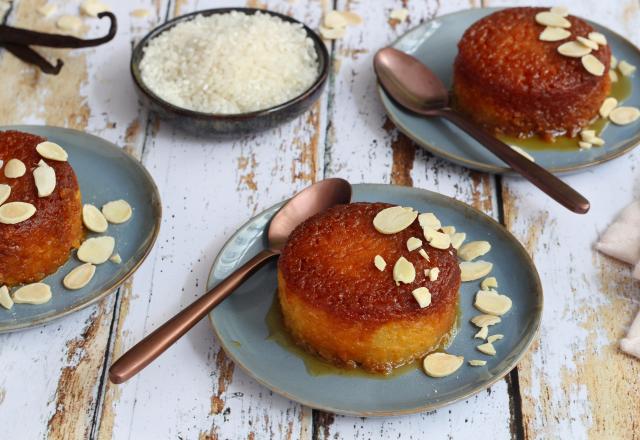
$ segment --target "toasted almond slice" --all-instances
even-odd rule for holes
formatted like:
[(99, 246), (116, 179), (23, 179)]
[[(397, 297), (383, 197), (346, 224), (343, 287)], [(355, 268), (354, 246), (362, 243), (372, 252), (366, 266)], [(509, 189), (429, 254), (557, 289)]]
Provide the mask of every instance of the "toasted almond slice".
[(539, 40), (549, 42), (553, 42), (563, 40), (571, 36), (571, 32), (565, 29), (557, 27), (547, 27), (539, 34)]
[(640, 116), (640, 111), (638, 108), (625, 106), (621, 106), (614, 109), (610, 112), (608, 117), (610, 121), (617, 125), (626, 125), (636, 121)]
[(410, 237), (407, 241), (407, 248), (409, 252), (413, 251), (420, 248), (422, 245), (422, 240), (419, 239), (415, 237)]
[(85, 263), (71, 270), (64, 278), (63, 283), (64, 287), (71, 290), (76, 290), (80, 289), (84, 287), (90, 282), (94, 275), (96, 270), (96, 266), (90, 263)]
[(15, 158), (9, 160), (5, 166), (4, 171), (5, 177), (10, 178), (18, 178), (23, 176), (26, 172), (26, 167), (24, 163), (20, 160)]
[(594, 41), (591, 40), (591, 39), (580, 36), (577, 36), (576, 39), (579, 43), (591, 49), (592, 50), (598, 50), (598, 44)]
[(10, 186), (6, 184), (0, 184), (0, 205), (2, 205), (9, 197), (11, 193), (11, 186)]
[(137, 18), (144, 18), (150, 15), (150, 13), (149, 9), (143, 8), (138, 8), (140, 9), (135, 9), (130, 12), (130, 16)]
[(618, 64), (618, 69), (622, 75), (627, 77), (632, 76), (636, 69), (636, 66), (633, 65), (624, 60), (621, 60)]
[(348, 23), (350, 26), (360, 25), (363, 21), (362, 17), (356, 13), (351, 11), (341, 11), (341, 13)]
[(616, 98), (612, 97), (607, 97), (603, 102), (599, 110), (599, 113), (602, 118), (607, 118), (612, 110), (615, 109), (618, 104), (618, 100)]
[(34, 304), (42, 304), (48, 302), (52, 296), (50, 287), (44, 283), (32, 283), (24, 286), (15, 291), (12, 298), (15, 303)]
[(66, 31), (75, 32), (79, 31), (82, 26), (82, 21), (80, 17), (76, 16), (67, 15), (63, 15), (58, 18), (56, 23), (57, 27), (62, 30)]
[(466, 233), (455, 233), (451, 235), (451, 243), (453, 247), (457, 250), (462, 244), (465, 241), (466, 237)]
[(115, 238), (108, 236), (104, 236), (100, 237), (90, 238), (83, 242), (77, 252), (77, 256), (79, 260), (88, 263), (96, 264), (97, 265), (106, 262), (112, 254), (115, 246)]
[(481, 327), (479, 331), (474, 335), (474, 338), (483, 339), (483, 340), (487, 338), (488, 334), (488, 327), (486, 326), (482, 327)]
[(455, 234), (456, 230), (457, 229), (453, 226), (444, 226), (440, 228), (444, 233), (450, 235)]
[(487, 362), (483, 360), (470, 360), (469, 363), (470, 366), (478, 367), (481, 366), (485, 366)]
[(612, 54), (610, 58), (610, 67), (611, 69), (615, 69), (617, 67), (618, 63), (618, 59)]
[(45, 162), (41, 160), (38, 165), (33, 171), (33, 175), (39, 198), (40, 197), (47, 197), (51, 195), (54, 191), (56, 187), (56, 177), (55, 170)]
[(439, 276), (440, 270), (438, 267), (434, 267), (436, 268), (431, 268), (429, 272), (429, 280), (433, 282), (437, 280)]
[(601, 76), (604, 74), (605, 68), (604, 64), (600, 60), (594, 56), (590, 54), (581, 57), (581, 62), (584, 68), (591, 74), (595, 76)]
[(430, 259), (427, 253), (424, 249), (420, 249), (418, 252), (425, 260), (429, 261)]
[(581, 129), (580, 135), (583, 140), (588, 142), (589, 140), (596, 136), (596, 134), (595, 130), (587, 130), (583, 129), (582, 131)]
[(564, 56), (576, 58), (580, 58), (590, 53), (591, 49), (576, 41), (571, 41), (558, 46), (557, 50), (560, 54)]
[(441, 223), (439, 219), (432, 213), (423, 213), (418, 216), (418, 221), (420, 225), (423, 229), (428, 228), (432, 229), (437, 230), (441, 228)]
[(462, 282), (472, 281), (484, 277), (490, 273), (493, 267), (492, 263), (486, 261), (478, 260), (480, 261), (468, 262), (462, 262), (459, 264), (461, 271), (461, 278)]
[(480, 286), (482, 290), (489, 290), (493, 288), (497, 288), (498, 287), (498, 283), (495, 277), (487, 277), (482, 281)]
[(554, 13), (563, 17), (567, 17), (569, 14), (569, 12), (567, 8), (563, 6), (557, 6), (550, 8), (550, 12)]
[(472, 241), (460, 247), (458, 252), (458, 256), (462, 259), (466, 261), (471, 261), (480, 256), (483, 256), (491, 250), (491, 246), (489, 242), (485, 241)]
[(416, 274), (414, 265), (404, 257), (400, 257), (396, 262), (393, 269), (393, 278), (397, 285), (401, 282), (407, 284), (412, 283), (415, 279)]
[(520, 147), (512, 145), (511, 147), (512, 149), (532, 162), (535, 162), (535, 158), (530, 154)]
[(322, 38), (328, 40), (334, 40), (339, 39), (344, 37), (346, 33), (346, 28), (328, 28), (321, 25), (319, 28)]
[(41, 15), (46, 18), (49, 17), (55, 13), (57, 9), (57, 6), (53, 3), (45, 3), (36, 9), (37, 12)]
[(106, 203), (102, 208), (102, 212), (105, 218), (111, 223), (115, 224), (119, 224), (123, 223), (127, 221), (131, 218), (132, 214), (132, 209), (130, 205), (124, 200), (120, 199)]
[[(116, 253), (109, 258), (110, 261), (116, 264), (120, 264), (122, 263), (122, 259), (120, 255), (117, 253)], [(386, 266), (386, 263), (385, 264)]]
[(86, 228), (93, 232), (101, 233), (105, 232), (108, 228), (108, 224), (107, 220), (103, 214), (98, 208), (91, 204), (85, 204), (82, 210), (83, 222)]
[(601, 146), (605, 144), (605, 140), (599, 137), (595, 136), (592, 139), (591, 137), (589, 141), (592, 145)]
[(501, 318), (497, 316), (486, 314), (480, 314), (482, 315), (477, 315), (470, 320), (476, 326), (480, 328), (489, 326), (494, 325), (501, 322)]
[(607, 45), (607, 42), (606, 37), (604, 34), (597, 32), (591, 32), (587, 35), (589, 39), (597, 44), (602, 46)]
[(611, 82), (617, 82), (619, 78), (618, 77), (617, 73), (613, 70), (610, 69), (609, 71), (609, 75)]
[(379, 255), (376, 255), (374, 258), (374, 266), (380, 271), (384, 271), (386, 267), (386, 263), (387, 264), (383, 257)]
[(487, 355), (491, 355), (492, 356), (496, 354), (496, 352), (495, 348), (492, 344), (487, 342), (476, 347), (478, 351), (479, 351)]
[(487, 340), (489, 343), (493, 343), (504, 338), (504, 335), (500, 334), (493, 334), (495, 335), (488, 336)]
[(427, 287), (420, 287), (413, 290), (412, 294), (418, 303), (421, 309), (427, 307), (431, 304), (431, 294)]
[(68, 155), (66, 151), (59, 145), (52, 142), (46, 141), (37, 145), (36, 149), (39, 154), (46, 159), (57, 161), (67, 161)]
[(8, 287), (4, 285), (0, 287), (0, 306), (4, 307), (6, 309), (10, 309), (13, 307), (14, 303), (11, 297), (10, 298)]
[(99, 13), (103, 12), (110, 11), (110, 7), (98, 0), (86, 0), (81, 4), (80, 8), (83, 13), (84, 14), (91, 17), (97, 17)]
[(592, 144), (589, 142), (583, 141), (579, 141), (578, 144), (581, 150), (582, 149), (588, 149), (592, 148)]
[(347, 20), (339, 11), (331, 10), (326, 13), (323, 23), (326, 28), (334, 29), (341, 28), (345, 28), (348, 24)]
[(402, 231), (412, 224), (418, 216), (417, 212), (411, 208), (398, 206), (392, 206), (394, 207), (387, 208), (377, 213), (373, 220), (374, 228), (379, 232), (386, 234), (393, 234)]
[(432, 353), (426, 356), (423, 362), (423, 367), (426, 374), (432, 377), (438, 378), (447, 376), (458, 370), (462, 365), (464, 361), (464, 356), (457, 356), (446, 353), (436, 352), (437, 353)]
[(549, 26), (563, 28), (571, 28), (571, 22), (565, 18), (561, 15), (550, 11), (544, 11), (536, 14), (535, 19), (537, 23), (545, 26)]
[(10, 202), (0, 206), (0, 223), (5, 224), (16, 224), (27, 220), (35, 214), (36, 210), (35, 206), (29, 203), (21, 202)]
[(476, 295), (474, 305), (481, 312), (493, 315), (500, 316), (508, 312), (512, 306), (512, 302), (510, 298), (495, 291), (491, 291), (479, 290)]
[(424, 228), (424, 235), (426, 239), (430, 246), (439, 249), (448, 249), (451, 244), (451, 239), (449, 235), (429, 228)]
[(398, 20), (400, 22), (404, 22), (408, 16), (409, 15), (409, 11), (405, 8), (400, 8), (402, 9), (395, 9), (391, 11), (389, 17), (392, 19)]

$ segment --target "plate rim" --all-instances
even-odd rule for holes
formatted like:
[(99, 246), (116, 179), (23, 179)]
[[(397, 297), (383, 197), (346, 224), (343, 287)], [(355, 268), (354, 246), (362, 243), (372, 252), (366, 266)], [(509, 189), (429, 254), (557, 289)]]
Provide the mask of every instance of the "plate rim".
[(44, 129), (62, 132), (76, 136), (80, 135), (89, 137), (107, 144), (107, 148), (124, 155), (125, 160), (131, 161), (135, 167), (139, 169), (151, 185), (153, 193), (151, 201), (152, 207), (157, 210), (158, 215), (155, 219), (153, 231), (148, 245), (144, 250), (141, 256), (130, 269), (125, 272), (121, 278), (86, 301), (82, 301), (70, 308), (58, 313), (24, 323), (5, 326), (0, 324), (0, 334), (8, 333), (38, 327), (81, 310), (97, 302), (114, 292), (134, 274), (146, 259), (154, 246), (160, 231), (162, 215), (162, 204), (159, 190), (152, 176), (143, 164), (127, 151), (108, 140), (96, 135), (71, 128), (48, 125), (28, 124), (11, 124), (7, 125), (0, 125), (0, 131), (12, 130)]
[[(420, 147), (441, 158), (473, 170), (511, 176), (520, 176), (512, 168), (493, 165), (459, 156), (448, 152), (430, 143), (416, 137), (408, 127), (391, 114), (383, 96), (390, 101), (394, 101), (382, 88), (380, 84), (376, 79), (376, 90), (385, 114), (398, 129)], [(552, 174), (568, 174), (584, 170), (607, 162), (624, 155), (640, 145), (640, 131), (633, 138), (626, 142), (617, 150), (593, 160), (575, 165), (546, 168)], [(388, 46), (395, 48), (411, 33), (439, 19), (464, 14), (470, 11), (496, 11), (507, 9), (506, 7), (481, 7), (477, 8), (468, 8), (434, 17), (413, 27), (391, 42)], [(620, 39), (623, 44), (627, 46), (640, 57), (640, 49), (625, 37), (606, 26), (580, 16), (575, 16), (590, 24), (603, 28)]]
[[(506, 227), (489, 215), (464, 202), (440, 193), (421, 188), (379, 183), (358, 183), (351, 186), (378, 190), (389, 187), (399, 190), (422, 193), (426, 193), (431, 197), (440, 198), (464, 210), (471, 210), (503, 231), (510, 238), (510, 242), (515, 245), (516, 250), (522, 255), (530, 271), (534, 276), (534, 287), (533, 292), (537, 294), (533, 330), (523, 338), (525, 342), (522, 349), (508, 365), (464, 394), (440, 401), (401, 410), (361, 411), (346, 410), (316, 403), (304, 398), (298, 397), (270, 384), (267, 380), (260, 377), (235, 356), (229, 345), (223, 339), (213, 317), (214, 311), (208, 313), (208, 320), (219, 343), (227, 356), (251, 378), (266, 388), (290, 400), (314, 409), (341, 415), (360, 417), (385, 417), (409, 415), (437, 409), (471, 397), (492, 386), (511, 372), (529, 351), (533, 342), (538, 335), (540, 328), (544, 306), (544, 293), (540, 277), (534, 262), (524, 246)], [(218, 265), (223, 254), (239, 234), (259, 218), (265, 215), (272, 210), (276, 212), (288, 199), (266, 208), (241, 225), (222, 246), (214, 261), (208, 274), (206, 288), (210, 288), (215, 269)]]

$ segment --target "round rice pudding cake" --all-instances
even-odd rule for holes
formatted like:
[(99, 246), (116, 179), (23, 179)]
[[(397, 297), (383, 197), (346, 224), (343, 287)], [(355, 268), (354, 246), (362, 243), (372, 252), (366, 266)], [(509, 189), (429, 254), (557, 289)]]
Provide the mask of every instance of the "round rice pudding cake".
[[(2, 131), (0, 135), (0, 159), (4, 161), (4, 167), (10, 159), (20, 159), (26, 166), (26, 173), (20, 178), (6, 178), (4, 168), (0, 170), (0, 184), (8, 184), (11, 188), (11, 193), (5, 203), (14, 202), (25, 202), (36, 206), (36, 212), (31, 218), (16, 224), (0, 224), (0, 285), (12, 286), (17, 284), (36, 282), (55, 271), (66, 262), (72, 250), (80, 245), (83, 235), (81, 195), (75, 173), (68, 162), (61, 162), (42, 158), (36, 150), (36, 146), (47, 139), (18, 131)], [(53, 193), (46, 197), (39, 197), (32, 172), (37, 166), (41, 159), (56, 171), (56, 186)]]
[[(390, 373), (392, 369), (422, 357), (447, 343), (457, 320), (460, 271), (455, 250), (451, 247), (445, 250), (436, 249), (425, 244), (429, 262), (416, 251), (407, 251), (407, 240), (411, 237), (425, 238), (417, 219), (407, 228), (395, 234), (386, 235), (379, 232), (373, 227), (373, 220), (378, 212), (393, 205), (382, 203), (355, 203), (334, 207), (307, 220), (297, 227), (291, 235), (278, 262), (278, 294), (285, 326), (298, 344), (332, 363), (347, 367), (361, 367), (369, 372)], [(392, 274), (394, 264), (402, 255), (415, 266), (416, 277), (413, 283), (396, 285)], [(431, 305), (421, 309), (411, 292), (418, 287), (427, 287), (431, 293)], [(381, 255), (388, 264), (382, 272), (373, 265), (375, 255)], [(435, 267), (441, 269), (437, 280), (430, 281), (424, 270)]]

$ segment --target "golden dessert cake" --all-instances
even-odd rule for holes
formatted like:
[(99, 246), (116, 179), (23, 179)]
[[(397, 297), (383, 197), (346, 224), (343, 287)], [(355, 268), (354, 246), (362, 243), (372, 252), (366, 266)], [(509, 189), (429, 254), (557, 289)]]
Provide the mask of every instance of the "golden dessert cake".
[[(36, 150), (36, 146), (47, 139), (34, 135), (16, 131), (2, 131), (0, 135), (0, 158), (4, 163), (4, 167), (0, 171), (0, 183), (11, 186), (10, 194), (4, 204), (12, 202), (23, 202), (31, 204), (36, 208), (36, 212), (28, 219), (15, 224), (5, 224), (0, 221), (0, 286), (35, 282), (54, 272), (68, 260), (71, 250), (79, 246), (83, 236), (81, 195), (75, 173), (69, 163), (44, 159), (47, 164), (55, 170), (56, 184), (52, 194), (45, 197), (40, 197), (34, 180), (33, 171), (43, 159)], [(23, 162), (27, 170), (20, 178), (7, 178), (4, 172), (10, 159), (17, 159)]]
[(591, 73), (586, 69), (580, 56), (565, 56), (557, 50), (562, 45), (568, 43), (579, 45), (578, 36), (586, 39), (594, 30), (588, 23), (574, 16), (564, 17), (570, 24), (566, 38), (558, 41), (542, 41), (540, 36), (546, 27), (536, 21), (536, 15), (548, 9), (523, 7), (504, 9), (482, 18), (467, 29), (458, 45), (458, 54), (455, 60), (453, 82), (454, 106), (478, 123), (495, 133), (501, 133), (523, 138), (538, 135), (549, 141), (559, 135), (574, 136), (597, 117), (600, 106), (610, 92), (611, 82), (609, 75), (611, 52), (608, 45), (596, 45), (597, 49), (586, 52), (595, 57), (604, 67), (603, 72), (599, 75)]
[[(392, 369), (417, 359), (434, 350), (447, 341), (456, 322), (460, 271), (455, 250), (451, 246), (447, 249), (435, 249), (425, 243), (422, 253), (428, 255), (429, 261), (416, 249), (409, 252), (406, 241), (413, 236), (424, 240), (423, 230), (417, 219), (399, 233), (383, 234), (377, 231), (373, 224), (374, 217), (383, 210), (392, 206), (384, 203), (354, 203), (334, 207), (307, 220), (297, 227), (291, 235), (280, 257), (278, 265), (278, 294), (285, 326), (298, 344), (327, 360), (342, 366), (359, 367), (372, 372), (389, 373)], [(415, 279), (408, 283), (394, 283), (394, 265), (402, 256), (415, 267)], [(431, 304), (421, 308), (411, 292), (425, 286), (431, 293)], [(383, 271), (376, 267), (374, 260), (378, 254), (388, 263)], [(432, 281), (425, 272), (435, 267), (439, 268), (438, 278)]]

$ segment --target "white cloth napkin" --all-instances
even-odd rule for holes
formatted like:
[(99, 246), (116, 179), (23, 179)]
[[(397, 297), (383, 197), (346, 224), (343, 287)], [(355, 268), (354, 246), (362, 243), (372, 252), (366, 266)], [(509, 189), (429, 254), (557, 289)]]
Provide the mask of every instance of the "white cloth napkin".
[[(635, 279), (640, 279), (640, 200), (632, 203), (624, 209), (615, 221), (602, 235), (598, 243), (596, 243), (596, 249), (603, 253), (630, 264), (635, 265), (632, 275)], [(626, 337), (620, 341), (620, 347), (623, 351), (640, 359), (640, 310), (630, 328)]]

